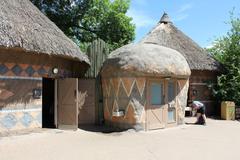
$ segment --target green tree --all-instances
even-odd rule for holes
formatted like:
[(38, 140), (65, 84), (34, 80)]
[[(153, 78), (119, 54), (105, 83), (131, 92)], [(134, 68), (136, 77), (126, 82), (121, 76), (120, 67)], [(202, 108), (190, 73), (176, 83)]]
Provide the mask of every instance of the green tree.
[(240, 103), (240, 20), (238, 17), (234, 17), (232, 13), (231, 15), (231, 19), (230, 21), (231, 29), (227, 34), (227, 35), (220, 38), (215, 41), (214, 46), (210, 49), (209, 50), (212, 55), (220, 62), (223, 64), (226, 70), (225, 73), (218, 77), (218, 80), (217, 85), (214, 90), (214, 94), (219, 98), (219, 100), (225, 101), (226, 100), (234, 101), (239, 107)]
[(64, 33), (72, 39), (80, 46), (85, 49), (86, 43), (91, 42), (96, 39), (100, 38), (110, 45), (111, 49), (114, 49), (133, 41), (135, 37), (135, 26), (132, 22), (132, 18), (128, 17), (126, 14), (129, 8), (130, 0), (72, 0), (31, 0), (34, 4), (56, 24)]

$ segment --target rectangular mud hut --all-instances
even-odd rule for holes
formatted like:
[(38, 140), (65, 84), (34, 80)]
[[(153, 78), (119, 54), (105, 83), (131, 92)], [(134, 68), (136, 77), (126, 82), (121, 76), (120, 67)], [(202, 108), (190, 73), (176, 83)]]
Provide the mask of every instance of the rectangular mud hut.
[(185, 107), (187, 102), (187, 97), (189, 78), (191, 72), (187, 62), (183, 56), (178, 52), (172, 49), (149, 43), (143, 43), (139, 44), (132, 44), (124, 46), (112, 52), (104, 63), (101, 73), (102, 80), (104, 111), (105, 124), (121, 129), (133, 128), (137, 130), (148, 130), (176, 126), (183, 123)]
[(44, 15), (28, 0), (1, 0), (0, 3), (0, 134), (13, 131), (45, 127), (56, 128), (72, 128), (76, 129), (78, 125), (78, 93), (78, 78), (83, 76), (89, 65), (89, 60), (70, 39), (66, 37), (60, 29)]

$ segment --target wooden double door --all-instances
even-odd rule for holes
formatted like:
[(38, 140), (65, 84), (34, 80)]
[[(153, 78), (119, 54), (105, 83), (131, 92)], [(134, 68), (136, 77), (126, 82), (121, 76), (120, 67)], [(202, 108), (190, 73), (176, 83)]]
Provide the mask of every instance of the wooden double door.
[(177, 92), (176, 81), (177, 80), (171, 79), (168, 80), (164, 79), (150, 79), (152, 80), (148, 80), (147, 87), (147, 96), (146, 117), (146, 129), (149, 130), (163, 128), (176, 124), (176, 102), (175, 104)]
[(95, 111), (95, 80), (71, 78), (68, 78), (64, 79), (59, 79), (55, 81), (57, 90), (55, 91), (56, 95), (55, 99), (57, 106), (55, 107), (57, 112), (56, 114), (55, 121), (57, 128), (62, 129), (68, 129), (75, 130), (77, 129), (79, 125), (90, 125), (95, 124), (95, 116), (96, 118)]

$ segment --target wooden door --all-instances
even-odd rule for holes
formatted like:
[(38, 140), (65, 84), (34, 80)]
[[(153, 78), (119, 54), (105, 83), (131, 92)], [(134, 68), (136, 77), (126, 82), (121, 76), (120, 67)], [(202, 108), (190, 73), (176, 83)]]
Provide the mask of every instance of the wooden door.
[(148, 104), (146, 109), (147, 117), (147, 130), (155, 129), (164, 128), (166, 123), (166, 114), (165, 93), (165, 84), (163, 80), (149, 80), (148, 83), (148, 90), (147, 88), (148, 95), (147, 93)]
[(58, 128), (61, 129), (72, 129), (74, 130), (78, 128), (78, 107), (77, 109), (78, 103), (77, 105), (78, 101), (77, 99), (78, 95), (77, 88), (78, 90), (78, 79), (74, 78), (68, 78), (64, 79), (59, 79), (58, 82), (58, 106), (58, 111), (57, 109), (58, 115), (57, 119), (58, 123)]

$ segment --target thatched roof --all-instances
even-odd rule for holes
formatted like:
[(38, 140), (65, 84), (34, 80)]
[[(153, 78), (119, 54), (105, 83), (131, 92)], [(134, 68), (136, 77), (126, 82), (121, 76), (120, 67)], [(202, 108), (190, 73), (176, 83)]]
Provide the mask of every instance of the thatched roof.
[(182, 54), (186, 59), (190, 66), (191, 70), (219, 70), (220, 66), (220, 64), (209, 55), (209, 54), (190, 38), (182, 32), (175, 27), (171, 21), (166, 13), (164, 13), (164, 14), (157, 26), (152, 29), (141, 41), (140, 43), (152, 43), (171, 48), (176, 50)]
[(43, 14), (28, 0), (1, 0), (0, 3), (0, 47), (9, 48), (18, 48), (22, 49), (27, 52), (49, 54), (47, 55), (60, 56), (66, 58), (75, 59), (79, 61), (83, 61), (89, 63), (87, 56), (82, 53), (77, 45), (76, 45), (52, 22)]
[(108, 73), (118, 70), (131, 72), (134, 74), (138, 73), (142, 74), (146, 74), (163, 76), (186, 77), (188, 77), (191, 73), (190, 69), (187, 62), (183, 56), (178, 52), (172, 49), (165, 47), (153, 44), (146, 44), (130, 44), (122, 47), (114, 51), (110, 54), (108, 58), (105, 62), (103, 66), (102, 72)]
[(164, 13), (160, 20), (161, 23), (171, 23), (170, 17), (169, 17), (167, 13), (164, 12)]

